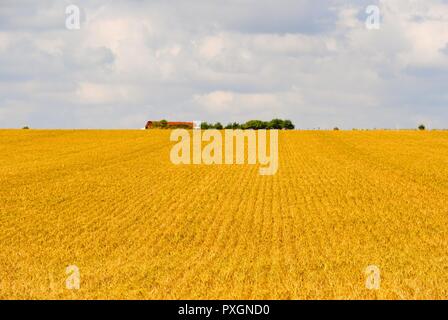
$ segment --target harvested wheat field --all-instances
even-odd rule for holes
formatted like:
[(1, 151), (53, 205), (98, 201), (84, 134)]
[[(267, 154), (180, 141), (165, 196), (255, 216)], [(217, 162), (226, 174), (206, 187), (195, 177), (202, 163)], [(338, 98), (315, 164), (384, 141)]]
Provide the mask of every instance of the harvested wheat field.
[[(73, 299), (117, 298), (122, 299), (403, 299), (448, 299), (448, 132), (386, 131), (295, 131), (279, 133), (279, 169), (275, 176), (260, 176), (256, 165), (172, 165), (169, 156), (171, 146), (168, 131), (76, 131), (2, 130), (0, 137), (0, 298)], [(377, 291), (366, 288), (366, 269), (370, 264), (379, 267), (381, 284)], [(76, 264), (80, 273), (80, 290), (68, 290), (66, 268)]]

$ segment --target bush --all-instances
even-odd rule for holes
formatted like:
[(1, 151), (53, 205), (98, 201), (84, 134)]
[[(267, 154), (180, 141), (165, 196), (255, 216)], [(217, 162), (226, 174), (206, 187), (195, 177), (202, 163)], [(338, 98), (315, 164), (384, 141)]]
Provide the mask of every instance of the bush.
[(288, 130), (292, 130), (296, 128), (295, 127), (291, 120), (284, 120), (284, 129)]
[[(291, 120), (274, 119), (269, 122), (258, 120), (252, 120), (248, 121), (242, 125), (236, 122), (228, 123), (225, 127), (225, 129), (230, 129), (237, 130), (235, 129), (251, 130), (274, 129), (280, 130), (282, 129), (291, 130), (295, 129), (295, 127)], [(206, 122), (201, 122), (201, 129), (205, 130), (210, 129), (219, 129), (219, 130), (223, 129), (222, 124), (218, 122), (214, 125)]]
[(168, 127), (168, 123), (167, 120), (161, 120), (159, 123), (160, 127), (164, 129)]
[(338, 127), (334, 127), (333, 131), (334, 130), (335, 131), (339, 131), (340, 129)]
[(268, 125), (268, 123), (263, 121), (257, 120), (251, 120), (247, 122), (241, 127), (244, 129), (251, 129), (256, 130), (267, 129)]
[(241, 129), (241, 125), (239, 123), (235, 122), (231, 123), (230, 123), (224, 128), (227, 129), (231, 129), (235, 130), (237, 129)]
[(285, 126), (285, 124), (283, 120), (279, 119), (272, 119), (268, 124), (268, 128), (271, 129), (283, 129)]
[(420, 124), (422, 125), (419, 125), (418, 129), (421, 131), (427, 130), (426, 129), (426, 128), (424, 124)]
[(31, 129), (27, 126), (25, 126), (23, 127), (21, 128), (25, 130)]
[(206, 130), (211, 128), (211, 125), (206, 122), (202, 122), (201, 124), (201, 128), (202, 130)]

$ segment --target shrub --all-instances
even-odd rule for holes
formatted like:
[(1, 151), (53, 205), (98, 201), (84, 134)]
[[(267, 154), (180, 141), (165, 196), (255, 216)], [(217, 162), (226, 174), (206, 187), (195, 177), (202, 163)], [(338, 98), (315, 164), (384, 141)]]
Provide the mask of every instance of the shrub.
[(211, 125), (206, 122), (202, 122), (201, 124), (201, 128), (202, 130), (206, 130), (211, 128)]
[(168, 127), (168, 123), (167, 120), (164, 119), (159, 122), (161, 128), (165, 128), (164, 129)]
[(424, 124), (420, 124), (422, 125), (419, 125), (418, 129), (421, 131), (427, 130), (426, 129), (426, 128)]
[[(228, 123), (225, 127), (225, 129), (237, 129), (250, 130), (275, 129), (280, 130), (282, 129), (291, 130), (295, 129), (295, 127), (291, 120), (274, 119), (268, 122), (259, 120), (250, 120), (243, 124), (236, 123), (238, 122)], [(205, 130), (210, 129), (218, 129), (220, 130), (224, 128), (221, 123), (217, 122), (216, 124), (210, 124), (206, 122), (201, 122), (201, 129)]]
[(291, 120), (284, 120), (284, 129), (288, 130), (292, 130), (296, 128), (295, 127)]
[(235, 122), (231, 123), (230, 123), (224, 128), (227, 129), (231, 129), (235, 130), (237, 129), (241, 129), (241, 125), (239, 123)]
[(284, 121), (280, 119), (274, 119), (269, 122), (268, 127), (270, 129), (283, 129), (285, 125)]
[(263, 121), (257, 120), (251, 120), (247, 122), (241, 127), (244, 129), (251, 129), (256, 130), (267, 129), (268, 127), (268, 123)]

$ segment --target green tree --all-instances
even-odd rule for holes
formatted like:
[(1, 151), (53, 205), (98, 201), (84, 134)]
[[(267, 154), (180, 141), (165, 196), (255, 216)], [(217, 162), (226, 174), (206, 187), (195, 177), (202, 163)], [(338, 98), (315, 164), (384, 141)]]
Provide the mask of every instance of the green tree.
[(244, 129), (251, 129), (255, 130), (266, 129), (268, 125), (267, 122), (262, 121), (258, 120), (251, 120), (247, 122), (241, 127)]
[(291, 120), (284, 120), (284, 129), (291, 130), (295, 129), (295, 127)]
[(223, 129), (223, 125), (219, 122), (217, 122), (213, 127), (218, 130), (222, 130)]
[(239, 123), (235, 122), (232, 124), (232, 129), (241, 129), (242, 127)]
[(241, 125), (239, 123), (235, 122), (231, 123), (227, 124), (228, 125), (224, 128), (227, 129), (233, 129), (233, 130), (237, 129), (241, 129)]
[(164, 129), (166, 129), (168, 127), (168, 123), (167, 120), (164, 119), (160, 121), (160, 127)]
[(269, 122), (268, 127), (270, 129), (279, 129), (277, 130), (283, 129), (285, 125), (283, 120), (279, 119), (274, 119)]
[(241, 125), (239, 123), (235, 122), (231, 123), (227, 124), (228, 125), (224, 128), (227, 129), (233, 129), (233, 130), (237, 129), (241, 129)]

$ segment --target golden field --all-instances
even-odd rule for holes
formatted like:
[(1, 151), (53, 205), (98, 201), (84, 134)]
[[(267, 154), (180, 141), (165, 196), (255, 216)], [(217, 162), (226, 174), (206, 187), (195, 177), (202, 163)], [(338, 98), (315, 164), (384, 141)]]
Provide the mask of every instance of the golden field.
[[(0, 299), (111, 299), (412, 299), (448, 299), (448, 132), (386, 131), (295, 131), (279, 133), (279, 170), (275, 176), (259, 176), (257, 166), (245, 165), (172, 165), (169, 157), (171, 146), (169, 131), (77, 131), (2, 130), (0, 137)], [(381, 269), (381, 286), (379, 290), (367, 290), (365, 268), (374, 264)], [(68, 265), (78, 265), (81, 276), (81, 290), (68, 290), (65, 285)]]

